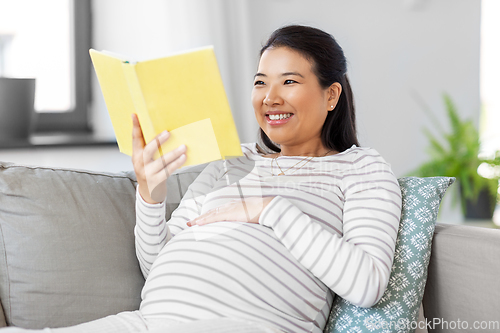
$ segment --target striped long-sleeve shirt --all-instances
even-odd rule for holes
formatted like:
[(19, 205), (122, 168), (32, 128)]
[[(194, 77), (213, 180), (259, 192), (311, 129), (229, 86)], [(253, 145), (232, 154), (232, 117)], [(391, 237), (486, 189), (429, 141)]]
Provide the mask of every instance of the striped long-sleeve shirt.
[[(326, 323), (334, 295), (338, 295), (355, 304), (366, 307), (373, 305), (380, 299), (387, 285), (391, 269), (401, 210), (401, 192), (397, 181), (389, 166), (374, 149), (354, 147), (338, 154), (313, 158), (282, 156), (277, 161), (258, 154), (255, 144), (243, 144), (244, 157), (210, 163), (188, 189), (178, 208), (173, 213), (170, 220), (165, 222), (165, 204), (147, 205), (137, 193), (136, 251), (146, 282), (143, 290), (140, 310), (145, 318), (159, 317), (180, 321), (188, 321), (221, 317), (229, 317), (260, 322), (287, 332), (321, 332)], [(260, 215), (259, 224), (240, 222), (218, 222), (198, 227), (187, 227), (186, 223), (198, 216), (229, 201), (253, 196), (274, 197)], [(281, 176), (275, 176), (282, 171), (286, 174)]]

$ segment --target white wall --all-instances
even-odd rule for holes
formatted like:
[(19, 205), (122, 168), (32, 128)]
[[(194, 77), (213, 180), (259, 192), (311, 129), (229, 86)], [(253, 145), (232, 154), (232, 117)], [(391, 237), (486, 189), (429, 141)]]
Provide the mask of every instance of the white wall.
[[(431, 119), (425, 114), (418, 98), (434, 112), (436, 118), (447, 127), (442, 94), (447, 91), (455, 101), (461, 114), (472, 117), (477, 121), (479, 110), (480, 1), (474, 0), (383, 0), (379, 1), (365, 0), (170, 0), (112, 0), (100, 1), (94, 0), (94, 48), (113, 51), (130, 55), (137, 59), (145, 59), (164, 55), (173, 51), (214, 43), (222, 74), (241, 140), (245, 142), (256, 140), (257, 127), (250, 101), (253, 74), (256, 68), (260, 46), (275, 28), (291, 23), (309, 24), (323, 29), (333, 34), (343, 48), (349, 62), (349, 73), (353, 87), (357, 109), (359, 136), (362, 145), (374, 147), (391, 163), (396, 176), (403, 176), (428, 158), (426, 154), (427, 141), (422, 132), (423, 127), (434, 129)], [(93, 109), (97, 133), (112, 135), (111, 127), (97, 82), (94, 76), (93, 87), (95, 101)]]

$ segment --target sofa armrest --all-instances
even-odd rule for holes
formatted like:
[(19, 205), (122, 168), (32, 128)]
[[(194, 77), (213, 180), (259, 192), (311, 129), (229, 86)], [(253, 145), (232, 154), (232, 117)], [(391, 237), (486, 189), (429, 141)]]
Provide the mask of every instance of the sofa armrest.
[(491, 327), (481, 330), (485, 332), (498, 332), (500, 323), (500, 317), (498, 313), (500, 306), (500, 230), (470, 226), (438, 224), (435, 231), (426, 287), (423, 301), (424, 305), (424, 312), (427, 320), (436, 324), (431, 326), (430, 332), (448, 332), (457, 331), (452, 326), (458, 324), (458, 319), (464, 325), (468, 325), (468, 329), (473, 331), (474, 322), (490, 326), (489, 322), (493, 322)]

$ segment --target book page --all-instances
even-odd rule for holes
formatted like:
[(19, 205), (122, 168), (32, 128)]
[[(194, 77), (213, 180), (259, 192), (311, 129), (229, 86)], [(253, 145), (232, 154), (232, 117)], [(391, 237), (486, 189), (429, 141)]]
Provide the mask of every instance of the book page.
[(136, 113), (133, 102), (122, 67), (123, 60), (98, 52), (90, 49), (90, 53), (95, 69), (111, 120), (120, 151), (128, 155), (132, 155), (132, 125), (131, 114)]
[[(210, 119), (222, 157), (231, 156), (242, 156), (239, 138), (226, 95), (213, 49), (210, 47), (190, 52), (153, 60), (137, 63), (135, 67), (150, 117), (156, 133), (160, 133), (164, 130), (171, 130), (205, 119)], [(206, 143), (202, 140), (197, 143), (202, 146)]]
[[(211, 121), (209, 118), (197, 121), (170, 131), (170, 136), (166, 142), (161, 147), (162, 153), (164, 154), (175, 149), (184, 143), (187, 147), (186, 155), (187, 159), (183, 166), (183, 167), (191, 165), (201, 164), (222, 159), (219, 147)], [(155, 159), (159, 158), (160, 154), (158, 152), (154, 157)], [(204, 144), (199, 144), (201, 142)]]

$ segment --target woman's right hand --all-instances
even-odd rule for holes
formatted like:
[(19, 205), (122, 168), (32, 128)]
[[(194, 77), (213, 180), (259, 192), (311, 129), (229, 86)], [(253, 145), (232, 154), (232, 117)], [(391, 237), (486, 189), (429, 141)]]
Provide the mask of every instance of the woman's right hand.
[(132, 134), (133, 144), (132, 162), (138, 183), (140, 194), (145, 201), (152, 204), (159, 203), (165, 200), (167, 192), (166, 180), (177, 169), (185, 163), (186, 159), (186, 146), (182, 145), (175, 149), (154, 160), (154, 155), (162, 144), (167, 141), (170, 135), (167, 131), (161, 133), (146, 145), (143, 134), (138, 118), (136, 114), (132, 114), (133, 128)]

